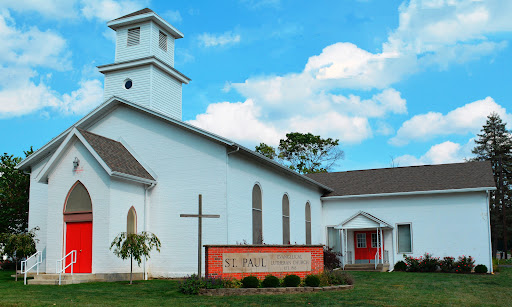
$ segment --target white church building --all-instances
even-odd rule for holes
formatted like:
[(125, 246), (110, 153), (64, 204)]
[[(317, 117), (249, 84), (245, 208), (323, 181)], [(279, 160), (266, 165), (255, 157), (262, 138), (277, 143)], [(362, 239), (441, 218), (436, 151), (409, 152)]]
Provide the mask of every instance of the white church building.
[(182, 121), (182, 85), (191, 81), (174, 67), (174, 43), (184, 35), (151, 10), (145, 9), (106, 23), (117, 35), (114, 63), (97, 67), (105, 75), (103, 103), (19, 164), (18, 168), (30, 174), (29, 228), (39, 227), (37, 249), (42, 252), (42, 272), (53, 273), (57, 271), (56, 263), (72, 251), (78, 253), (74, 273), (129, 273), (129, 263), (116, 257), (110, 249), (111, 242), (119, 233), (127, 231), (150, 231), (162, 242), (161, 253), (153, 252), (150, 260), (135, 270), (149, 277), (179, 277), (197, 272), (197, 218), (181, 218), (179, 214), (196, 214), (198, 209), (198, 195), (202, 194), (204, 214), (220, 214), (220, 218), (203, 220), (203, 244), (324, 244), (342, 253), (344, 264), (385, 262), (392, 266), (406, 255), (420, 256), (427, 252), (439, 257), (472, 255), (477, 263), (492, 268), (489, 216), (489, 193), (495, 186), (490, 163), (478, 162), (302, 175), (232, 141)]

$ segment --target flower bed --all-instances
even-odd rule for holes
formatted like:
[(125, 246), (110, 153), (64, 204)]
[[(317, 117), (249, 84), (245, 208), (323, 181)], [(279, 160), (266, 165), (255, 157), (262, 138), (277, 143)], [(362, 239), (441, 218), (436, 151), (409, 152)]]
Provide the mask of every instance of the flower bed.
[[(437, 272), (439, 271), (447, 273), (471, 273), (475, 265), (474, 259), (470, 256), (459, 256), (457, 260), (453, 257), (445, 257), (442, 259), (435, 257), (431, 254), (425, 252), (424, 256), (414, 257), (404, 255), (404, 261), (400, 261), (395, 264), (394, 271), (421, 272)], [(485, 270), (487, 273), (487, 268), (485, 265), (479, 264), (477, 273), (481, 273)]]
[(253, 276), (246, 276), (242, 280), (221, 278), (205, 278), (194, 275), (190, 276), (179, 284), (179, 291), (185, 294), (218, 295), (236, 295), (261, 294), (298, 293), (317, 291), (332, 291), (350, 289), (353, 287), (353, 277), (349, 274), (340, 270), (324, 271), (323, 273), (315, 275), (308, 275), (303, 279), (296, 275), (288, 275), (280, 279), (275, 276), (271, 275), (266, 276), (264, 280), (260, 280)]

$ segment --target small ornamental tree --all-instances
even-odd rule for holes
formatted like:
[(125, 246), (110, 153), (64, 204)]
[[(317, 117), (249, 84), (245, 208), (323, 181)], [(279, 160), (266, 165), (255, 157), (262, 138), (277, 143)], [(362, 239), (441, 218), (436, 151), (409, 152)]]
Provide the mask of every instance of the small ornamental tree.
[(130, 284), (132, 284), (133, 262), (134, 258), (136, 260), (139, 268), (143, 259), (149, 259), (151, 250), (154, 248), (160, 253), (161, 241), (152, 233), (144, 231), (138, 234), (122, 232), (112, 241), (110, 249), (113, 250), (114, 254), (124, 260), (130, 258)]
[(0, 242), (3, 247), (2, 253), (0, 254), (4, 254), (11, 258), (15, 261), (15, 281), (19, 280), (18, 279), (18, 262), (29, 256), (33, 255), (36, 251), (36, 244), (39, 240), (35, 239), (36, 235), (35, 233), (40, 227), (36, 227), (27, 232), (23, 233), (9, 234), (2, 234)]

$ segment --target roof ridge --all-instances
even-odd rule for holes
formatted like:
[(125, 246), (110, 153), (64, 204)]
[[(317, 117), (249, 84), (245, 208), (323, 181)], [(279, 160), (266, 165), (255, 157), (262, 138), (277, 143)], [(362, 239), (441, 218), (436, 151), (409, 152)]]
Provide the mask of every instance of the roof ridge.
[(140, 15), (148, 13), (153, 13), (157, 14), (154, 11), (146, 7), (146, 8), (133, 12), (123, 16), (117, 18), (112, 20), (120, 20), (126, 18), (132, 17), (138, 15)]
[(436, 167), (452, 165), (458, 165), (476, 163), (483, 163), (488, 162), (488, 160), (485, 160), (481, 161), (475, 161), (457, 162), (453, 163), (431, 164), (416, 165), (404, 166), (393, 167), (379, 168), (365, 169), (355, 170), (351, 170), (335, 172), (316, 173), (308, 174), (306, 175), (312, 175), (314, 176), (318, 174), (333, 174), (346, 173), (355, 172), (376, 171), (384, 170), (401, 169), (413, 168), (428, 167)]

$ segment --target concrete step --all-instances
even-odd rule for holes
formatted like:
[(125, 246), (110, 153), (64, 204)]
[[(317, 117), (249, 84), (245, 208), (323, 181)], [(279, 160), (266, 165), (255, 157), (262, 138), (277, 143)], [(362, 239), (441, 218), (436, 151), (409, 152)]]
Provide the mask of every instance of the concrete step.
[(370, 271), (381, 272), (385, 272), (389, 270), (389, 264), (378, 264), (376, 268), (374, 264), (346, 264), (344, 270), (347, 271)]
[[(122, 281), (126, 281), (130, 279), (130, 273), (101, 273), (95, 274), (77, 273), (72, 274), (62, 274), (61, 279), (61, 285), (72, 284), (84, 283), (91, 282), (107, 282)], [(35, 276), (34, 275), (34, 279), (28, 280), (28, 284), (37, 285), (58, 285), (59, 278), (59, 274), (40, 274)], [(133, 273), (133, 280), (143, 280), (143, 273)]]

